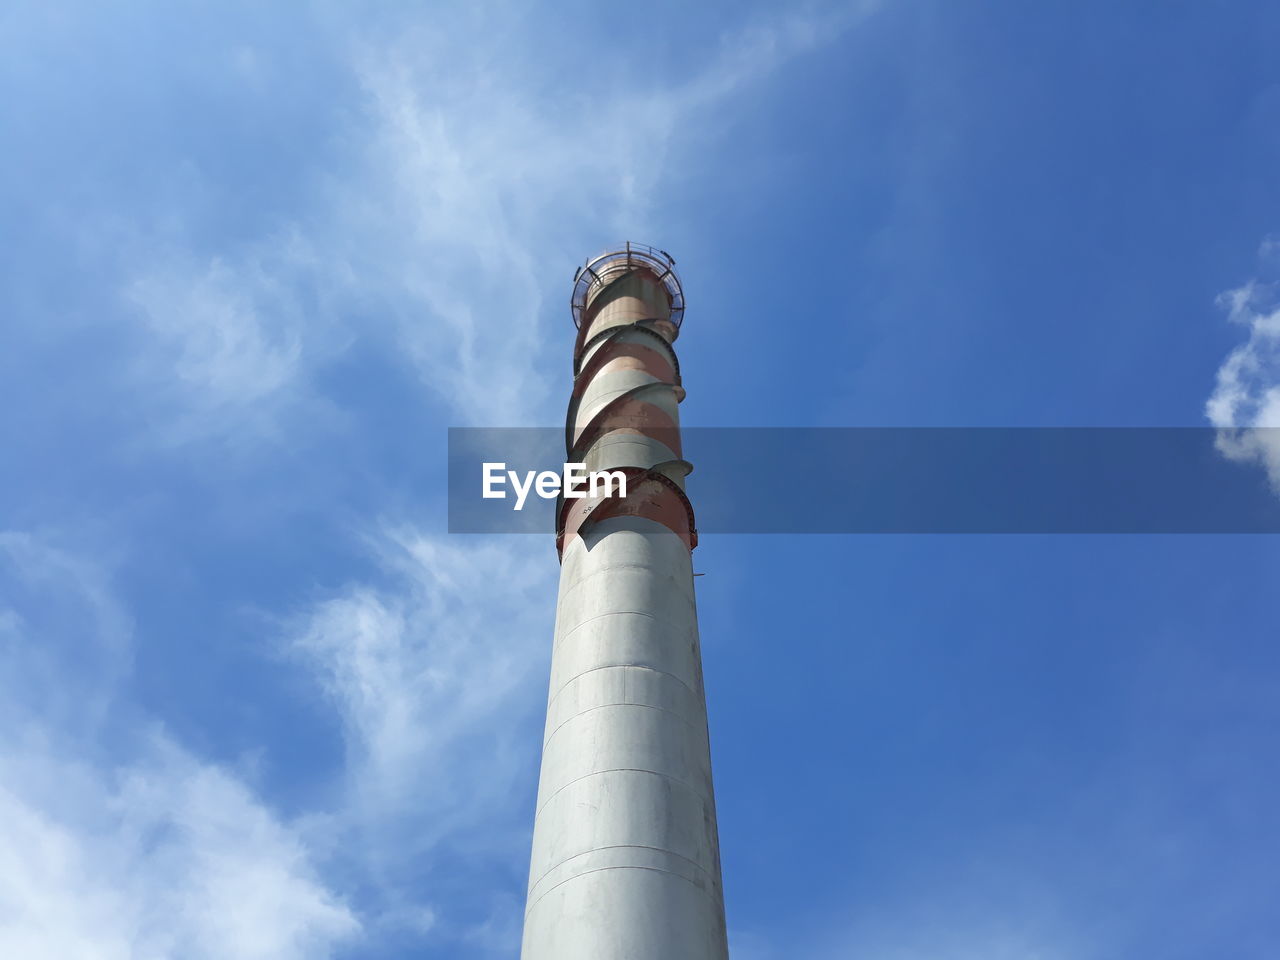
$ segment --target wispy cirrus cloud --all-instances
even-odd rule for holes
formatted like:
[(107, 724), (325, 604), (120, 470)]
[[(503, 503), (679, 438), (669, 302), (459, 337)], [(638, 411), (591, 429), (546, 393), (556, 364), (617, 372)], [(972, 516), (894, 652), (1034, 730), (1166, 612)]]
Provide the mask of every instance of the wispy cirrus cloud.
[(278, 404), (297, 391), (302, 373), (302, 318), (284, 276), (264, 270), (261, 263), (242, 259), (232, 265), (218, 257), (202, 264), (187, 262), (154, 267), (131, 281), (125, 294), (154, 340), (155, 350), (146, 355), (137, 374), (148, 383), (155, 396), (174, 402), (172, 431), (181, 439), (199, 439), (247, 428), (254, 433), (271, 430), (270, 418)]
[(645, 64), (619, 59), (609, 79), (590, 83), (564, 71), (526, 31), (485, 29), (485, 24), (528, 16), (499, 4), (437, 12), (428, 20), (379, 21), (353, 37), (335, 37), (331, 60), (349, 65), (348, 90), (332, 118), (328, 163), (307, 174), (305, 206), (280, 210), (267, 232), (223, 250), (172, 253), (174, 227), (166, 222), (164, 245), (135, 244), (146, 265), (137, 264), (123, 286), (123, 296), (158, 345), (152, 368), (167, 369), (204, 412), (267, 418), (271, 406), (313, 388), (308, 375), (357, 337), (382, 341), (405, 358), (456, 422), (497, 425), (545, 422), (557, 413), (548, 385), (562, 358), (548, 354), (546, 324), (566, 324), (565, 292), (573, 265), (604, 243), (655, 236), (663, 219), (682, 205), (669, 176), (697, 164), (711, 151), (712, 114), (780, 67), (861, 21), (880, 4), (868, 1), (839, 7), (815, 7), (731, 28), (712, 42), (712, 53), (658, 80)]
[[(391, 529), (368, 541), (382, 575), (381, 583), (351, 583), (309, 609), (289, 627), (286, 650), (312, 670), (341, 719), (346, 758), (342, 803), (334, 814), (335, 828), (349, 842), (351, 868), (380, 888), (371, 910), (378, 921), (395, 924), (404, 916), (437, 918), (440, 899), (458, 878), (441, 876), (433, 866), (444, 847), (477, 872), (480, 861), (521, 859), (527, 830), (524, 787), (536, 763), (532, 722), (541, 699), (540, 670), (545, 665), (552, 618), (547, 598), (554, 593), (554, 556), (545, 542), (458, 544), (405, 529)], [(462, 928), (443, 906), (442, 926), (453, 938), (477, 935)], [(425, 874), (432, 879), (412, 897), (405, 876)]]
[(359, 920), (320, 877), (317, 860), (300, 827), (282, 820), (243, 779), (227, 768), (198, 759), (167, 736), (158, 722), (125, 701), (132, 653), (132, 620), (112, 596), (104, 573), (89, 561), (28, 533), (0, 534), (3, 594), (10, 602), (0, 608), (0, 651), (5, 665), (0, 688), (5, 734), (0, 760), (0, 954), (32, 960), (112, 960), (141, 957), (182, 957), (240, 960), (284, 960), (333, 956), (333, 948), (359, 931)]
[[(572, 265), (600, 243), (651, 235), (677, 198), (664, 192), (671, 171), (696, 162), (707, 138), (696, 134), (707, 115), (789, 60), (823, 42), (863, 14), (792, 16), (726, 32), (711, 55), (668, 78), (625, 67), (604, 83), (586, 83), (559, 70), (524, 30), (475, 30), (466, 11), (357, 45), (353, 63), (362, 96), (352, 179), (328, 184), (321, 256), (343, 265), (349, 301), (376, 305), (373, 334), (395, 344), (455, 423), (543, 424), (556, 420), (569, 333), (565, 300)], [(433, 934), (471, 952), (503, 954), (519, 939), (519, 897), (530, 819), (521, 784), (530, 794), (557, 568), (548, 542), (512, 538), (482, 544), (450, 540), (380, 520), (364, 539), (380, 570), (375, 580), (349, 583), (299, 613), (288, 632), (288, 648), (311, 670), (341, 718), (346, 755), (343, 823), (360, 840), (361, 870), (381, 888), (371, 912), (392, 925), (399, 915), (431, 916)], [(503, 895), (480, 921), (448, 892), (489, 861), (518, 876), (490, 885)], [(428, 878), (406, 902), (408, 870)]]
[(315, 860), (297, 829), (279, 819), (246, 784), (229, 771), (198, 760), (157, 733), (131, 760), (102, 766), (75, 756), (73, 748), (39, 737), (22, 745), (10, 743), (0, 756), (0, 851), (0, 953), (29, 960), (120, 960), (145, 956), (248, 960), (286, 960), (332, 956), (336, 946), (358, 932), (361, 924), (319, 877)]
[[(65, 217), (97, 287), (84, 296), (111, 314), (74, 325), (50, 309), (41, 343), (112, 329), (113, 365), (86, 360), (61, 409), (127, 407), (113, 424), (132, 435), (88, 437), (112, 450), (128, 447), (137, 490), (178, 464), (211, 499), (177, 507), (238, 515), (243, 502), (272, 496), (309, 516), (328, 516), (334, 506), (298, 477), (339, 474), (355, 486), (373, 465), (315, 453), (306, 443), (355, 413), (343, 392), (408, 370), (422, 406), (448, 423), (544, 424), (558, 420), (571, 334), (565, 301), (573, 266), (596, 247), (623, 238), (666, 240), (683, 172), (714, 157), (714, 136), (754, 83), (856, 22), (871, 5), (785, 14), (707, 34), (704, 54), (655, 72), (647, 48), (616, 48), (610, 71), (585, 82), (567, 31), (509, 3), (373, 15), (352, 31), (337, 18), (298, 25), (315, 52), (228, 8), (236, 27), (206, 50), (196, 30), (165, 57), (199, 65), (152, 84), (144, 69), (100, 71), (110, 100), (139, 96), (120, 76), (148, 91), (147, 170), (163, 175), (154, 189), (124, 163), (93, 190), (96, 217)], [(531, 792), (557, 567), (549, 539), (479, 543), (446, 539), (375, 508), (350, 520), (355, 542), (332, 543), (331, 562), (345, 571), (354, 552), (372, 557), (371, 572), (316, 592), (308, 584), (273, 598), (267, 619), (286, 624), (282, 643), (339, 723), (344, 760), (306, 823), (284, 819), (244, 775), (201, 757), (128, 706), (129, 657), (111, 655), (100, 678), (50, 647), (55, 636), (72, 646), (80, 625), (46, 622), (16, 607), (0, 614), (7, 656), (22, 657), (27, 685), (14, 681), (10, 709), (29, 735), (4, 760), (8, 821), (29, 840), (13, 841), (14, 866), (40, 878), (30, 899), (5, 891), (22, 917), (9, 952), (42, 958), (31, 945), (63, 928), (51, 955), (76, 957), (94, 941), (104, 956), (322, 957), (390, 928), (480, 954), (506, 953), (519, 936), (519, 898), (531, 819), (520, 790)], [(170, 643), (172, 637), (138, 636), (90, 558), (21, 536), (11, 542), (28, 581), (42, 550), (60, 591), (72, 591), (100, 644)], [(275, 182), (249, 183), (239, 154), (269, 166), (275, 116), (257, 116), (256, 101), (309, 72), (311, 54), (325, 66), (324, 95), (289, 99), (309, 138)], [(18, 694), (67, 684), (82, 681), (61, 715)], [(66, 805), (44, 784), (75, 781), (84, 801)], [(261, 537), (296, 537), (285, 518), (265, 516)], [(132, 500), (114, 520), (127, 543), (140, 503)], [(463, 883), (492, 888), (469, 909), (457, 902)], [(281, 482), (280, 438), (302, 463)], [(230, 441), (240, 447), (239, 472), (225, 469), (220, 455)], [(356, 375), (332, 373), (357, 346)], [(351, 433), (376, 434), (385, 423), (348, 422)], [(109, 209), (118, 189), (129, 191), (128, 209)], [(240, 919), (212, 926), (231, 909)]]
[[(719, 38), (716, 53), (670, 79), (656, 80), (648, 70), (621, 70), (621, 78), (592, 85), (557, 70), (526, 32), (469, 30), (470, 13), (453, 13), (449, 26), (418, 25), (382, 42), (363, 41), (353, 63), (363, 97), (355, 180), (329, 184), (325, 251), (348, 272), (350, 301), (377, 304), (377, 335), (395, 343), (456, 423), (512, 424), (554, 422), (570, 336), (565, 301), (572, 264), (604, 241), (652, 234), (672, 198), (662, 192), (671, 168), (698, 161), (700, 119), (785, 62), (829, 38), (849, 16), (815, 15), (758, 23)], [(381, 572), (374, 581), (351, 582), (297, 614), (286, 645), (311, 670), (341, 718), (346, 753), (344, 819), (381, 890), (374, 914), (431, 916), (434, 934), (473, 952), (504, 953), (519, 936), (519, 894), (498, 901), (489, 917), (468, 921), (448, 889), (495, 860), (517, 875), (524, 871), (530, 816), (520, 784), (530, 793), (536, 761), (536, 719), (549, 643), (556, 568), (549, 542), (512, 538), (478, 545), (379, 522), (365, 538)], [(409, 868), (428, 878), (414, 902), (403, 901)], [(452, 863), (447, 881), (435, 867)], [(520, 888), (507, 877), (498, 889)]]
[[(1221, 295), (1218, 301), (1231, 322), (1245, 328), (1249, 338), (1230, 353), (1217, 372), (1215, 389), (1206, 404), (1206, 417), (1219, 430), (1217, 444), (1220, 451), (1231, 460), (1259, 463), (1265, 468), (1274, 488), (1280, 494), (1280, 284), (1256, 278)], [(1260, 247), (1259, 258), (1265, 269), (1272, 270), (1280, 266), (1280, 240), (1269, 238)]]

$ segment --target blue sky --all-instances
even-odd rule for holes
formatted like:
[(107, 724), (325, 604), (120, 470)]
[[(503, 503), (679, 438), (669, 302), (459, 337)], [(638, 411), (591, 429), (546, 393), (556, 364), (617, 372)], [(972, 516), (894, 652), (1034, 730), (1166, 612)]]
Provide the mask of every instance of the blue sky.
[[(0, 955), (28, 958), (490, 958), (517, 954), (557, 569), (551, 539), (445, 534), (446, 427), (557, 425), (569, 385), (569, 281), (577, 261), (619, 238), (655, 242), (678, 256), (690, 304), (680, 344), (688, 423), (704, 426), (1280, 426), (1280, 68), (1274, 3), (1049, 3), (653, 4), (621, 14), (595, 4), (19, 3), (0, 11), (0, 317), (0, 444)], [(1276, 750), (1280, 695), (1275, 601), (1280, 552), (1271, 537), (728, 536), (706, 536), (695, 555), (734, 960), (1089, 960), (1271, 957), (1280, 938)], [(1222, 450), (1280, 488), (1280, 451), (1245, 433)]]

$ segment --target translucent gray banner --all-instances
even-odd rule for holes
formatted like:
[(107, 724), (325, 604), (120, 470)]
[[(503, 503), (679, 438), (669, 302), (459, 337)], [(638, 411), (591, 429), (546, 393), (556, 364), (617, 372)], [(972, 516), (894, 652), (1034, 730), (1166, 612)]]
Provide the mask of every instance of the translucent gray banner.
[[(1209, 428), (685, 428), (682, 455), (695, 466), (685, 485), (701, 533), (1280, 533), (1280, 498), (1259, 466), (1229, 461), (1218, 448), (1219, 432)], [(539, 496), (532, 486), (518, 511), (511, 478), (489, 487), (511, 495), (484, 497), (485, 464), (504, 464), (523, 483), (530, 471), (562, 473), (566, 459), (563, 428), (454, 428), (449, 430), (449, 531), (453, 533), (553, 533), (557, 500)], [(1260, 449), (1280, 450), (1280, 430), (1253, 430), (1251, 440)]]

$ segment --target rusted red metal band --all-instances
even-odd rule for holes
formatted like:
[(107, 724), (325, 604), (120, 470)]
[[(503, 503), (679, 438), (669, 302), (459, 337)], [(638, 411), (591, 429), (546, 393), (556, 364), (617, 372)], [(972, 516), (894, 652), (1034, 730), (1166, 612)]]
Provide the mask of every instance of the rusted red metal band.
[(562, 500), (557, 517), (557, 553), (562, 558), (565, 545), (572, 536), (586, 534), (593, 525), (606, 519), (633, 516), (652, 520), (665, 526), (681, 538), (691, 551), (697, 546), (698, 538), (692, 505), (680, 487), (660, 470), (666, 463), (652, 468), (624, 467), (616, 468), (627, 476), (627, 497), (609, 497), (593, 500), (586, 499)]
[(585, 312), (579, 325), (575, 342), (574, 355), (576, 363), (588, 341), (589, 332), (600, 309), (599, 304), (611, 288), (633, 274), (640, 273), (647, 273), (654, 278), (658, 286), (667, 296), (670, 304), (670, 293), (657, 275), (650, 269), (644, 266), (637, 266), (623, 272), (612, 279), (595, 294), (590, 305)]
[(575, 436), (568, 452), (570, 462), (580, 462), (588, 449), (603, 434), (620, 430), (626, 430), (651, 437), (667, 445), (677, 457), (681, 456), (679, 427), (671, 416), (659, 406), (640, 398), (640, 394), (657, 388), (681, 390), (679, 386), (661, 382), (651, 382), (628, 390), (607, 402)]
[[(575, 446), (574, 432), (582, 396), (595, 374), (624, 350), (629, 351), (624, 355), (637, 359), (642, 369), (675, 387), (678, 401), (683, 399), (678, 360), (670, 343), (658, 333), (642, 325), (642, 320), (607, 330), (592, 338), (592, 343), (603, 341), (584, 368), (576, 373), (565, 421), (565, 444), (567, 453), (572, 453)], [(629, 332), (638, 332), (648, 336), (658, 343), (669, 359), (669, 363), (656, 351), (641, 344), (629, 343), (613, 343)], [(575, 359), (575, 369), (580, 365)]]
[(637, 320), (611, 327), (594, 335), (582, 345), (580, 350), (575, 350), (574, 359), (575, 382), (582, 374), (582, 359), (585, 353), (602, 341), (597, 354), (607, 348), (608, 342), (628, 333), (636, 333), (651, 339), (666, 353), (673, 368), (675, 381), (680, 382), (680, 372), (679, 361), (671, 342), (648, 324), (662, 322), (653, 318)]
[(616, 361), (628, 361), (620, 365), (626, 368), (639, 369), (662, 382), (678, 384), (676, 372), (668, 357), (647, 345), (633, 342), (618, 342), (601, 346), (574, 380), (573, 395), (580, 397), (585, 391), (593, 377), (606, 366)]

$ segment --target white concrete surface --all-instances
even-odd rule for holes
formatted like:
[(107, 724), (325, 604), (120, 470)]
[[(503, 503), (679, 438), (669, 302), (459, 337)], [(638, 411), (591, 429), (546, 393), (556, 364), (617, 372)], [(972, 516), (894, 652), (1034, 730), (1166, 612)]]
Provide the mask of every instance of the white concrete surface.
[[(550, 686), (521, 960), (726, 960), (728, 954), (691, 555), (679, 536), (654, 520), (625, 517), (605, 520), (565, 544), (554, 636)], [(587, 460), (647, 467), (674, 458), (669, 448), (634, 433), (601, 437)], [(597, 319), (605, 327), (653, 312), (666, 295), (630, 277)], [(579, 429), (613, 394), (653, 379), (640, 371), (606, 368), (588, 387), (576, 420)], [(678, 423), (677, 395), (671, 390), (654, 390), (652, 399)]]

